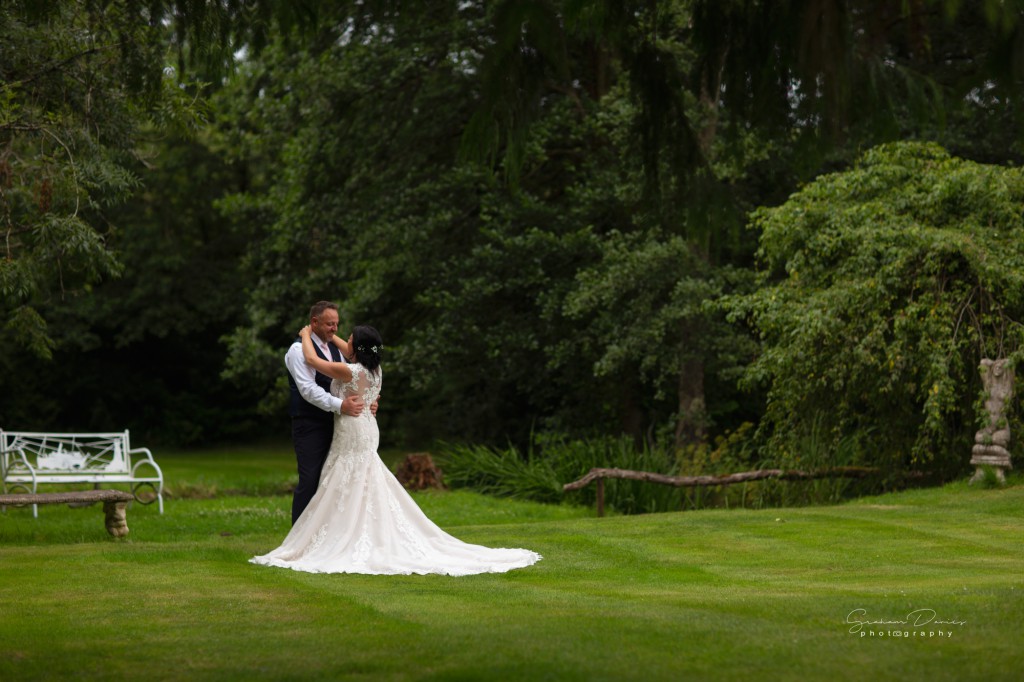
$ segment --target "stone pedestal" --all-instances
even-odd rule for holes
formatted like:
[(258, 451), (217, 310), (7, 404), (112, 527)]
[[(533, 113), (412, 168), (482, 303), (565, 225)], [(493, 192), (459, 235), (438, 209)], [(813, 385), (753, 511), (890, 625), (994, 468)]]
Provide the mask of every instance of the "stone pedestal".
[(104, 502), (105, 524), (108, 532), (115, 537), (124, 537), (128, 535), (129, 531), (126, 520), (126, 510), (127, 502), (123, 501), (108, 500)]
[(988, 419), (984, 427), (977, 432), (970, 462), (976, 469), (970, 483), (983, 479), (985, 466), (992, 467), (1000, 481), (1005, 481), (1005, 471), (1013, 468), (1008, 448), (1010, 440), (1010, 431), (1006, 411), (1007, 404), (1013, 394), (1014, 371), (1006, 359), (992, 360), (983, 358), (980, 368), (983, 383), (985, 400), (984, 404)]

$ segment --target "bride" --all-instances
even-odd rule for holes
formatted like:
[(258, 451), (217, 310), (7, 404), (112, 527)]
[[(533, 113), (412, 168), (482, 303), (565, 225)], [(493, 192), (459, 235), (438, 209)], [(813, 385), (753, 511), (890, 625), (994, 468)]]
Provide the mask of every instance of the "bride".
[[(333, 439), (315, 495), (280, 546), (269, 553), (249, 559), (252, 563), (316, 573), (406, 574), (436, 573), (455, 576), (506, 571), (531, 565), (542, 559), (538, 553), (523, 549), (491, 548), (465, 543), (448, 534), (428, 519), (378, 456), (379, 433), (375, 416), (367, 409), (357, 417), (336, 414)], [(374, 327), (357, 326), (346, 343), (336, 336), (334, 340), (351, 363), (324, 361), (315, 354), (308, 325), (300, 332), (305, 360), (316, 370), (332, 378), (331, 393), (340, 397), (361, 396), (367, 406), (373, 403), (380, 391), (382, 378), (380, 361), (383, 344)]]

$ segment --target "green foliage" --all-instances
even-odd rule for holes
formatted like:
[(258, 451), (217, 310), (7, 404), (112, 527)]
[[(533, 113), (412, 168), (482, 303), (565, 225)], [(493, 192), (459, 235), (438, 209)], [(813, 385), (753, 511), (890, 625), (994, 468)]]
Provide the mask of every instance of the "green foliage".
[(230, 5), (182, 2), (135, 2), (83, 3), (64, 1), (48, 3), (14, 2), (0, 7), (0, 43), (4, 44), (0, 75), (0, 229), (4, 235), (0, 277), (0, 316), (5, 326), (7, 343), (28, 348), (39, 357), (49, 358), (54, 345), (48, 338), (48, 320), (58, 303), (123, 273), (123, 264), (110, 243), (117, 229), (111, 222), (111, 209), (124, 203), (141, 186), (138, 142), (143, 130), (155, 126), (158, 130), (195, 131), (205, 122), (205, 106), (176, 70), (166, 67), (172, 43), (170, 30), (194, 52), (227, 36), (226, 28), (234, 19)]
[(756, 130), (802, 149), (795, 163), (812, 172), (834, 150), (869, 139), (873, 143), (901, 138), (915, 131), (961, 143), (964, 129), (973, 129), (970, 145), (998, 156), (1021, 155), (1019, 112), (1022, 31), (1020, 4), (990, 0), (970, 3), (954, 0), (878, 4), (872, 0), (752, 2), (729, 0), (666, 1), (574, 0), (498, 0), (493, 29), (495, 37), (486, 52), (482, 70), (485, 93), (465, 138), (490, 153), (503, 141), (514, 172), (546, 96), (545, 83), (567, 84), (573, 56), (582, 50), (596, 67), (570, 82), (601, 97), (613, 81), (629, 82), (648, 190), (655, 194), (666, 171), (682, 181), (691, 204), (703, 197), (691, 185), (718, 159), (712, 143), (719, 134), (736, 142)]
[[(235, 222), (264, 226), (267, 237), (254, 242), (248, 256), (256, 283), (250, 295), (249, 325), (226, 338), (232, 352), (227, 376), (270, 386), (280, 374), (279, 350), (294, 334), (311, 299), (336, 297), (344, 306), (343, 325), (372, 320), (389, 345), (388, 411), (403, 421), (384, 425), (388, 437), (422, 442), (445, 437), (525, 443), (531, 427), (584, 434), (673, 430), (680, 403), (677, 379), (684, 363), (700, 363), (695, 398), (704, 403), (704, 376), (713, 401), (700, 418), (729, 422), (740, 409), (734, 382), (737, 367), (753, 352), (748, 340), (733, 334), (716, 311), (702, 309), (704, 299), (742, 289), (750, 281), (738, 268), (718, 268), (725, 255), (753, 248), (727, 243), (738, 231), (738, 211), (688, 211), (647, 193), (634, 104), (627, 85), (606, 83), (600, 100), (583, 88), (555, 92), (536, 113), (514, 186), (503, 185), (482, 168), (460, 163), (459, 141), (488, 85), (478, 79), (480, 53), (466, 47), (487, 36), (491, 3), (463, 3), (457, 13), (436, 15), (412, 24), (401, 16), (387, 18), (395, 36), (384, 41), (356, 21), (351, 35), (339, 36), (336, 22), (303, 54), (276, 44), (244, 66), (243, 74), (218, 99), (221, 148), (243, 167), (250, 186), (220, 203)], [(591, 79), (587, 58), (573, 47), (572, 73)], [(280, 410), (283, 391), (274, 389), (262, 405), (267, 412)], [(677, 195), (677, 178), (663, 174), (664, 195)]]
[(525, 458), (513, 446), (503, 450), (481, 446), (441, 444), (436, 459), (443, 471), (445, 484), (458, 488), (468, 488), (481, 493), (496, 496), (550, 503), (558, 503), (562, 497), (559, 479), (550, 459), (528, 453)]
[[(244, 73), (217, 100), (222, 113), (218, 146), (240, 166), (248, 181), (242, 192), (226, 197), (220, 205), (237, 225), (259, 225), (264, 237), (253, 241), (248, 257), (253, 274), (248, 326), (226, 337), (232, 353), (227, 375), (266, 387), (281, 375), (280, 353), (304, 321), (310, 302), (323, 298), (336, 299), (343, 305), (343, 327), (366, 321), (381, 329), (388, 347), (387, 413), (395, 416), (419, 406), (424, 396), (410, 394), (408, 383), (432, 379), (431, 369), (440, 359), (454, 363), (469, 353), (473, 336), (470, 328), (441, 356), (410, 357), (410, 349), (440, 342), (447, 330), (440, 323), (428, 324), (432, 308), (444, 306), (444, 291), (430, 290), (448, 286), (475, 244), (486, 240), (475, 221), (486, 179), (481, 173), (451, 165), (457, 151), (457, 133), (465, 121), (470, 85), (469, 64), (461, 62), (462, 42), (474, 25), (477, 8), (470, 6), (461, 14), (437, 15), (430, 21), (402, 25), (395, 40), (380, 40), (377, 26), (356, 24), (348, 36), (345, 22), (326, 22), (321, 36), (300, 55), (278, 43), (244, 66)], [(262, 404), (268, 413), (282, 408), (283, 391), (273, 391)], [(472, 382), (467, 375), (432, 390), (458, 393), (458, 381)], [(385, 434), (400, 437), (385, 425)]]
[[(434, 457), (443, 471), (445, 483), (457, 488), (467, 488), (490, 495), (552, 503), (568, 499), (577, 504), (594, 505), (595, 495), (593, 486), (568, 494), (562, 492), (563, 485), (579, 478), (595, 467), (614, 467), (668, 473), (673, 462), (667, 451), (639, 448), (627, 438), (608, 438), (585, 440), (573, 440), (539, 435), (525, 453), (510, 445), (504, 449), (470, 445), (441, 444)], [(620, 513), (643, 513), (678, 509), (680, 496), (678, 490), (637, 481), (609, 480), (605, 483), (606, 504)]]
[(0, 222), (4, 253), (0, 260), (0, 347), (0, 424), (24, 429), (109, 430), (128, 428), (145, 443), (188, 443), (267, 433), (252, 422), (251, 405), (264, 390), (250, 383), (240, 391), (215, 380), (224, 360), (218, 337), (237, 323), (242, 313), (239, 257), (252, 229), (230, 229), (211, 207), (214, 198), (238, 185), (221, 160), (212, 157), (201, 139), (209, 114), (200, 85), (188, 81), (196, 69), (216, 77), (241, 44), (258, 45), (261, 26), (248, 23), (254, 17), (301, 25), (304, 3), (271, 1), (210, 3), (159, 0), (152, 2), (6, 2), (0, 10), (0, 73)]
[(781, 207), (756, 211), (752, 219), (761, 232), (762, 287), (750, 295), (732, 297), (727, 304), (734, 319), (747, 321), (763, 343), (763, 351), (746, 373), (747, 384), (767, 386), (768, 406), (762, 431), (773, 457), (790, 457), (797, 435), (818, 419), (832, 446), (859, 433), (865, 437), (871, 463), (893, 468), (929, 466), (952, 473), (963, 469), (972, 443), (974, 398), (980, 387), (977, 368), (981, 357), (1020, 357), (1024, 344), (1024, 228), (1021, 210), (1024, 200), (1024, 178), (1019, 170), (982, 165), (951, 157), (936, 145), (903, 143), (870, 150), (851, 171), (824, 176), (805, 187)]
[[(197, 140), (152, 136), (140, 145), (149, 161), (147, 166), (134, 166), (141, 184), (133, 198), (104, 212), (115, 226), (107, 237), (107, 246), (118, 255), (122, 270), (120, 278), (91, 285), (87, 295), (70, 296), (47, 307), (48, 317), (61, 323), (47, 328), (38, 320), (39, 337), (53, 348), (54, 360), (46, 361), (10, 342), (0, 357), (0, 421), (5, 427), (32, 430), (108, 431), (130, 428), (134, 438), (149, 445), (197, 443), (263, 435), (275, 426), (283, 431), (284, 423), (256, 423), (251, 407), (263, 390), (252, 382), (234, 387), (216, 380), (224, 361), (219, 336), (244, 315), (241, 300), (246, 281), (238, 261), (250, 239), (246, 231), (233, 229), (211, 209), (214, 198), (234, 181), (227, 167)], [(26, 305), (18, 315), (29, 315)]]
[[(383, 432), (392, 441), (424, 445), (436, 437), (528, 447), (532, 429), (581, 438), (625, 432), (653, 447), (690, 448), (761, 417), (765, 396), (738, 392), (735, 381), (757, 350), (751, 337), (725, 321), (718, 299), (749, 294), (756, 233), (741, 229), (753, 207), (781, 204), (800, 179), (845, 166), (853, 151), (893, 138), (935, 139), (969, 159), (1019, 160), (1019, 7), (1013, 3), (917, 2), (879, 8), (864, 2), (637, 2), (530, 0), (312, 2), (305, 0), (18, 2), (0, 6), (0, 211), (7, 257), (0, 257), (0, 422), (142, 429), (163, 439), (193, 442), (282, 427), (286, 392), (281, 356), (313, 299), (334, 298), (343, 304), (343, 325), (372, 321), (389, 341)], [(988, 316), (1018, 318), (981, 297), (965, 308), (961, 328), (986, 327)], [(868, 417), (845, 427), (824, 426), (829, 442), (871, 425)], [(933, 405), (947, 417), (952, 393), (943, 392)], [(59, 362), (44, 366), (30, 359), (52, 353)], [(789, 408), (773, 402), (773, 420)]]
[[(795, 439), (793, 450), (782, 459), (763, 459), (751, 423), (742, 424), (737, 430), (714, 437), (713, 441), (676, 448), (639, 446), (628, 438), (612, 437), (577, 440), (548, 434), (535, 436), (530, 448), (523, 452), (513, 446), (498, 448), (475, 445), (440, 444), (435, 456), (444, 473), (445, 482), (456, 488), (466, 488), (491, 495), (544, 502), (566, 501), (593, 507), (596, 501), (596, 487), (592, 484), (580, 490), (565, 493), (561, 486), (585, 476), (592, 468), (615, 468), (680, 476), (725, 475), (759, 469), (778, 468), (788, 470), (819, 471), (838, 467), (857, 466), (869, 458), (865, 452), (866, 440), (862, 434), (844, 438), (837, 446), (832, 442), (819, 419)], [(604, 481), (606, 506), (618, 513), (631, 514), (715, 508), (772, 508), (827, 504), (905, 485), (904, 480), (885, 472), (861, 479), (828, 478), (805, 481), (766, 480), (716, 487), (675, 487), (649, 482), (609, 478)]]
[[(570, 318), (579, 321), (587, 339), (569, 338), (560, 343), (558, 360), (564, 364), (578, 362), (577, 348), (584, 343), (591, 344), (595, 376), (609, 378), (625, 391), (654, 391), (652, 405), (661, 404), (671, 415), (665, 424), (675, 430), (675, 443), (701, 441), (716, 418), (728, 422), (737, 406), (722, 398), (730, 395), (721, 389), (735, 382), (744, 361), (756, 351), (753, 342), (728, 324), (713, 302), (726, 295), (749, 290), (751, 279), (748, 272), (728, 266), (713, 266), (698, 253), (693, 243), (679, 236), (658, 237), (656, 232), (639, 231), (627, 234), (612, 232), (601, 242), (602, 260), (577, 273), (575, 286), (566, 297), (565, 309)], [(687, 404), (687, 398), (699, 402), (698, 407)], [(713, 402), (705, 406), (706, 394)]]

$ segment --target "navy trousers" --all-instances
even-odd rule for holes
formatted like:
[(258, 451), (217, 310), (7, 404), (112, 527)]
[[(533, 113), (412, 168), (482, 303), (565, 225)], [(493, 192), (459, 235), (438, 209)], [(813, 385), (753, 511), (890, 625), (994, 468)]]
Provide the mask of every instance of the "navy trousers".
[(322, 469), (332, 441), (334, 425), (334, 418), (318, 419), (303, 417), (292, 417), (292, 438), (297, 460), (298, 482), (293, 495), (292, 516), (292, 525), (296, 522), (316, 492), (319, 482)]

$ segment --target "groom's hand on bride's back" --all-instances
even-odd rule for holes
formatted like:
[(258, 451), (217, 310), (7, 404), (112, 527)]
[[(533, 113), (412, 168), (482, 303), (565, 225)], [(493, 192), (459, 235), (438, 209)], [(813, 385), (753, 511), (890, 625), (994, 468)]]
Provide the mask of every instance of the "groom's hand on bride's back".
[(358, 417), (361, 413), (364, 407), (364, 402), (361, 398), (353, 396), (345, 398), (341, 406), (341, 412), (346, 415), (354, 417)]

